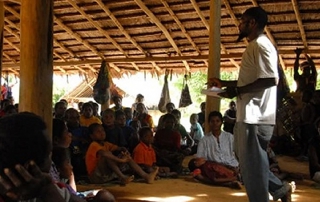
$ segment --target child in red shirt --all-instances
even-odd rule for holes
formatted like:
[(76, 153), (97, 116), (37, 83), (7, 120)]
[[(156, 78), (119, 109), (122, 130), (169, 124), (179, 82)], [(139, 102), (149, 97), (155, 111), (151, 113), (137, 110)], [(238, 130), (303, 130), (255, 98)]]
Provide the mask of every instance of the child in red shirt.
[[(144, 170), (149, 173), (153, 172), (154, 168), (156, 164), (156, 155), (154, 150), (152, 146), (153, 140), (153, 133), (151, 128), (149, 127), (144, 127), (140, 129), (139, 134), (140, 138), (140, 142), (135, 148), (133, 152), (133, 158), (136, 163)], [(169, 167), (160, 167), (159, 170), (158, 176), (163, 177), (174, 177), (178, 174), (174, 172), (170, 172), (170, 171)]]

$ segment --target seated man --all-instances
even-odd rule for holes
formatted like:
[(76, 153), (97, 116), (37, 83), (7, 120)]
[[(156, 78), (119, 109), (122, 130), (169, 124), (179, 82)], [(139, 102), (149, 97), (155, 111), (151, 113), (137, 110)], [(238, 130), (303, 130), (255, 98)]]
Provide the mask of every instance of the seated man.
[[(221, 113), (217, 111), (213, 111), (209, 113), (208, 121), (210, 129), (210, 133), (206, 134), (200, 141), (198, 145), (198, 148), (196, 156), (203, 159), (216, 164), (224, 170), (231, 170), (235, 173), (232, 175), (221, 175), (218, 168), (217, 170), (213, 169), (212, 172), (218, 172), (212, 175), (220, 176), (218, 180), (211, 179), (213, 183), (223, 185), (229, 185), (234, 186), (234, 183), (228, 183), (230, 182), (234, 182), (237, 184), (236, 180), (237, 180), (236, 176), (240, 173), (238, 168), (239, 164), (235, 157), (233, 150), (233, 135), (230, 133), (221, 130), (222, 122), (223, 122), (223, 118)], [(207, 167), (206, 162), (198, 160), (196, 161), (202, 162), (198, 167), (203, 164)]]

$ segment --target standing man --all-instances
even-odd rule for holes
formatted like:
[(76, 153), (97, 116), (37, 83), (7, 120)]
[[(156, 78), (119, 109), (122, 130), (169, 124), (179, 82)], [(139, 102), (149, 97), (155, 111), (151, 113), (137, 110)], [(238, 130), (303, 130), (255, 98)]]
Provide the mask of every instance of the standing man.
[(262, 33), (267, 23), (267, 13), (260, 7), (252, 7), (245, 11), (240, 20), (239, 29), (240, 31), (238, 41), (246, 37), (249, 43), (244, 53), (243, 53), (239, 77), (237, 81), (223, 81), (217, 78), (212, 79), (210, 85), (226, 87), (224, 92), (219, 95), (227, 98), (237, 97), (237, 105), (236, 124), (234, 129), (235, 143), (235, 150), (238, 157), (239, 157), (240, 169), (250, 202), (269, 202), (268, 192), (270, 192), (276, 202), (279, 198), (283, 202), (291, 202), (291, 187), (289, 183), (283, 183), (274, 175), (270, 172), (266, 149), (273, 133), (275, 123), (277, 98), (278, 68), (277, 53), (273, 45), (267, 37)]

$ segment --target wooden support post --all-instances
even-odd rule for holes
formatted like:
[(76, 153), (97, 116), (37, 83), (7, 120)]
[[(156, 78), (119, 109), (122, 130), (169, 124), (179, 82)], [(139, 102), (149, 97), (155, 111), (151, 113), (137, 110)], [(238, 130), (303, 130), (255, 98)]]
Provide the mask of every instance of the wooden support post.
[(1, 91), (2, 79), (2, 71), (3, 67), (2, 63), (3, 47), (3, 38), (4, 22), (4, 2), (2, 1), (0, 1), (0, 89)]
[[(220, 34), (221, 12), (221, 0), (210, 0), (210, 19), (209, 24), (210, 22), (209, 37), (209, 66), (207, 76), (209, 78), (216, 77), (220, 78), (220, 54), (221, 50), (220, 45)], [(209, 131), (207, 117), (210, 112), (214, 110), (220, 111), (220, 100), (221, 99), (208, 96), (206, 98), (206, 104), (205, 131), (207, 132)]]
[(19, 111), (27, 111), (32, 112), (42, 117), (47, 125), (49, 134), (51, 134), (52, 128), (52, 96), (53, 74), (53, 0), (23, 0), (21, 3), (21, 53), (20, 88)]

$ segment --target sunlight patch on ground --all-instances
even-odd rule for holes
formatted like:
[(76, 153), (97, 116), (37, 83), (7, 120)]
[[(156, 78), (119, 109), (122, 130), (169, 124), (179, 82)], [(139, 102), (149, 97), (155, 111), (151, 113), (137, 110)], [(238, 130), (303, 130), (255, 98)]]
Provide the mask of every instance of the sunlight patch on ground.
[(242, 196), (246, 196), (246, 193), (242, 192), (236, 192), (238, 193), (233, 193), (229, 195), (235, 196), (239, 196), (238, 197)]
[(137, 198), (140, 200), (150, 201), (165, 202), (175, 202), (177, 201), (182, 202), (186, 202), (191, 201), (196, 198), (185, 196), (174, 196), (172, 197), (147, 197)]
[(202, 197), (207, 197), (209, 195), (205, 194), (198, 194), (195, 196)]
[[(245, 196), (246, 196), (246, 193), (244, 192), (236, 192), (238, 193), (233, 193), (229, 195), (240, 197)], [(299, 195), (295, 194), (291, 194), (292, 201), (298, 201), (298, 198), (302, 199), (301, 198)], [(273, 197), (269, 194), (269, 200), (273, 201)], [(281, 201), (280, 199), (277, 201)]]

